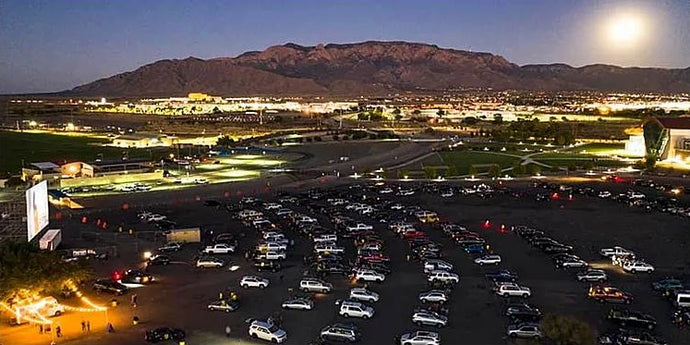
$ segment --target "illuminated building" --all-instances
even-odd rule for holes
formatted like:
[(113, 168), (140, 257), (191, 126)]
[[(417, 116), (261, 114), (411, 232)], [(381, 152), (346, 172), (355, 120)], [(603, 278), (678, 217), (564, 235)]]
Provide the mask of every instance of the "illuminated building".
[(643, 126), (644, 130), (645, 145), (661, 160), (666, 160), (685, 161), (690, 159), (690, 117), (652, 117), (647, 120)]

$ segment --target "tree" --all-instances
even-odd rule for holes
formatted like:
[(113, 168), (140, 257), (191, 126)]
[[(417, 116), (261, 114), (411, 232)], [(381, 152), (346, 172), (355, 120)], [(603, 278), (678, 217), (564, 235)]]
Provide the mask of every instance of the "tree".
[(432, 167), (425, 167), (424, 169), (425, 175), (427, 178), (432, 179), (438, 177), (436, 169)]
[(392, 114), (396, 116), (401, 114), (401, 110), (397, 108), (395, 108), (392, 112)]
[(465, 117), (461, 122), (468, 125), (473, 125), (477, 124), (479, 120), (475, 117), (471, 117), (471, 116), (469, 117)]
[(501, 169), (499, 165), (495, 164), (489, 167), (488, 173), (489, 177), (497, 177), (501, 176)]
[(536, 164), (532, 164), (529, 166), (529, 170), (530, 174), (535, 175), (540, 174), (541, 172), (541, 166), (540, 166)]
[(226, 147), (226, 148), (232, 145), (235, 141), (231, 138), (228, 136), (221, 136), (217, 141), (216, 145)]
[(445, 111), (441, 109), (438, 109), (438, 111), (436, 113), (437, 116), (442, 117), (445, 115)]
[(551, 314), (547, 314), (541, 322), (541, 328), (545, 336), (557, 345), (588, 345), (595, 344), (597, 336), (592, 327), (587, 323), (571, 316), (567, 316)]
[(527, 168), (522, 164), (518, 160), (513, 166), (513, 167), (512, 171), (514, 176), (518, 176), (523, 175), (527, 172)]
[(450, 177), (457, 176), (459, 175), (458, 168), (453, 164), (452, 164), (448, 166), (448, 168), (445, 172), (445, 177)]
[(468, 170), (468, 174), (472, 176), (474, 176), (478, 174), (478, 172), (477, 168), (473, 165), (471, 165)]
[(63, 261), (60, 253), (53, 251), (39, 251), (37, 247), (25, 242), (6, 241), (0, 245), (0, 294), (0, 300), (5, 301), (14, 296), (21, 290), (25, 289), (35, 292), (49, 294), (60, 292), (66, 281), (70, 280), (76, 283), (90, 278), (92, 273), (88, 264), (82, 260), (67, 263)]
[(592, 160), (588, 160), (583, 163), (583, 168), (586, 170), (592, 170), (594, 167), (594, 162)]
[(498, 113), (493, 115), (493, 123), (496, 124), (500, 124), (504, 121), (503, 120), (502, 114)]
[(419, 115), (421, 114), (421, 110), (420, 109), (417, 109), (413, 110), (412, 114), (415, 115)]
[(655, 167), (657, 161), (657, 157), (654, 155), (647, 155), (647, 156), (645, 159), (645, 169), (649, 171), (653, 171)]

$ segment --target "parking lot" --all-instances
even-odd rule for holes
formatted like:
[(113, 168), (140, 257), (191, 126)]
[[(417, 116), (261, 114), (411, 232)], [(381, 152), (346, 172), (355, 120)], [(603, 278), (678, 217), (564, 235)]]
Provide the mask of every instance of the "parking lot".
[[(225, 326), (231, 327), (230, 337), (239, 341), (260, 342), (249, 337), (247, 320), (273, 318), (287, 333), (287, 344), (308, 344), (315, 341), (324, 326), (340, 322), (352, 322), (360, 329), (362, 344), (390, 344), (399, 334), (418, 329), (438, 331), (443, 343), (496, 344), (514, 342), (505, 335), (510, 320), (504, 316), (507, 300), (492, 291), (493, 282), (484, 275), (500, 268), (516, 273), (520, 284), (532, 290), (528, 301), (545, 313), (572, 315), (587, 322), (601, 333), (618, 328), (605, 318), (611, 306), (586, 299), (589, 284), (575, 280), (577, 269), (557, 270), (551, 258), (529, 244), (511, 229), (522, 226), (538, 229), (554, 239), (573, 247), (571, 251), (596, 268), (603, 268), (608, 276), (608, 284), (632, 294), (635, 300), (628, 308), (651, 314), (659, 322), (654, 332), (670, 344), (690, 343), (690, 335), (671, 323), (672, 306), (651, 289), (651, 283), (665, 276), (675, 276), (687, 282), (689, 256), (686, 218), (579, 193), (514, 182), (508, 190), (463, 195), (459, 185), (449, 197), (446, 186), (413, 184), (375, 186), (371, 183), (333, 187), (316, 192), (292, 191), (282, 196), (265, 194), (255, 203), (240, 205), (239, 197), (230, 200), (208, 196), (194, 202), (120, 211), (92, 211), (90, 218), (101, 217), (142, 232), (156, 228), (137, 219), (137, 213), (145, 210), (165, 215), (179, 227), (201, 226), (203, 245), (209, 244), (220, 233), (233, 233), (238, 240), (235, 254), (216, 256), (224, 260), (225, 266), (219, 269), (194, 267), (200, 249), (199, 245), (185, 245), (181, 251), (169, 254), (171, 265), (149, 267), (158, 282), (129, 292), (138, 295), (138, 308), (121, 307), (115, 311), (138, 316), (141, 321), (138, 325), (123, 325), (114, 338), (111, 333), (98, 338), (98, 344), (143, 343), (144, 330), (164, 326), (186, 330), (188, 344), (226, 344)], [(331, 293), (304, 293), (297, 290), (303, 277), (319, 275), (308, 261), (314, 260), (312, 239), (303, 233), (320, 232), (313, 226), (299, 226), (296, 218), (313, 216), (325, 230), (337, 229), (332, 220), (348, 218), (350, 225), (361, 223), (374, 226), (373, 234), (360, 233), (360, 238), (381, 239), (391, 272), (382, 283), (362, 283), (341, 274), (329, 274), (322, 278), (334, 286)], [(411, 318), (416, 308), (422, 306), (417, 294), (431, 289), (419, 260), (415, 258), (407, 241), (389, 229), (391, 222), (408, 221), (440, 246), (441, 259), (450, 263), (461, 280), (450, 291), (450, 302), (442, 306), (448, 313), (448, 326), (441, 328), (414, 325)], [(262, 233), (236, 218), (242, 209), (258, 210), (292, 241), (280, 270), (257, 272), (251, 259), (245, 259), (245, 252), (254, 250)], [(437, 226), (419, 222), (413, 215), (414, 207), (435, 212), (442, 222), (452, 222), (478, 234), (502, 260), (498, 267), (477, 265), (472, 261), (478, 254), (468, 254)], [(113, 235), (120, 257), (95, 266), (100, 275), (107, 276), (114, 270), (137, 266), (143, 261), (140, 255), (163, 244), (143, 236), (135, 244), (118, 240), (122, 235)], [(365, 286), (380, 295), (379, 302), (369, 303), (376, 311), (371, 319), (346, 318), (338, 314), (337, 301), (347, 299), (349, 290)], [(653, 274), (628, 274), (599, 254), (600, 248), (624, 246), (655, 267)], [(343, 266), (353, 266), (358, 259), (353, 237), (343, 238), (349, 231), (339, 228), (337, 245), (345, 248)], [(239, 309), (229, 313), (208, 310), (207, 305), (218, 301), (221, 291), (226, 299), (232, 291), (238, 295)], [(310, 297), (314, 302), (314, 310), (282, 310), (281, 303), (295, 295)], [(244, 275), (258, 275), (270, 280), (268, 288), (241, 288), (238, 283)], [(266, 210), (262, 202), (276, 202), (294, 212), (291, 217), (278, 217), (275, 210)], [(624, 194), (632, 185), (601, 182), (590, 186)], [(359, 212), (346, 206), (355, 202), (371, 205), (374, 212)], [(73, 219), (64, 224), (86, 232), (86, 226)], [(647, 193), (648, 199), (661, 192), (635, 187)], [(546, 201), (536, 201), (537, 194), (549, 195)], [(391, 206), (398, 202), (403, 209), (392, 210)], [(204, 201), (217, 199), (221, 205)], [(400, 193), (401, 188), (415, 193)], [(344, 199), (341, 203), (327, 199)], [(117, 297), (125, 302), (129, 297)]]

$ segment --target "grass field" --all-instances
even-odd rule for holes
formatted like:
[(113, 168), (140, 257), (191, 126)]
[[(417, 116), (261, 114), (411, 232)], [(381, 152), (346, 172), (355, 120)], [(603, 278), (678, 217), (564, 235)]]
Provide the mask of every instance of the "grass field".
[[(497, 164), (502, 168), (511, 167), (515, 162), (519, 161), (519, 158), (490, 152), (466, 151), (454, 151), (452, 152), (441, 152), (440, 155), (447, 166), (454, 165), (460, 175), (467, 175), (471, 165), (480, 165)], [(487, 167), (476, 167), (479, 172), (487, 171)]]
[(79, 136), (73, 136), (38, 133), (24, 133), (9, 131), (0, 131), (0, 171), (18, 175), (22, 166), (22, 161), (27, 163), (45, 161), (52, 161), (57, 163), (67, 161), (94, 161), (102, 153), (102, 159), (120, 159), (125, 151), (130, 158), (160, 156), (161, 149), (150, 152), (146, 149), (125, 149), (110, 147), (105, 147), (98, 145), (108, 141), (104, 139)]

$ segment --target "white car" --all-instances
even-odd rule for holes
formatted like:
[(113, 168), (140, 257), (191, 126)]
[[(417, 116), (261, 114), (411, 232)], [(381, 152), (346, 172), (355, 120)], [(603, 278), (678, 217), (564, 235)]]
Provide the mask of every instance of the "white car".
[(612, 196), (611, 192), (607, 191), (601, 191), (603, 192), (599, 192), (598, 195), (599, 198), (608, 198)]
[(267, 287), (268, 287), (269, 283), (268, 279), (257, 276), (243, 276), (240, 281), (239, 284), (242, 288), (257, 287), (263, 289)]
[(393, 193), (393, 190), (390, 188), (384, 188), (379, 191), (379, 194), (388, 194)]
[(317, 243), (314, 247), (314, 251), (317, 253), (321, 254), (325, 253), (336, 254), (340, 254), (344, 253), (345, 249), (344, 247), (340, 247), (332, 243), (324, 242), (319, 242), (321, 243)]
[(489, 255), (485, 255), (474, 260), (475, 263), (481, 265), (479, 266), (488, 265), (498, 265), (501, 261), (501, 257), (498, 255), (491, 254)]
[(429, 259), (424, 262), (424, 271), (425, 273), (429, 273), (436, 270), (449, 271), (453, 270), (453, 265), (443, 260), (437, 259)]
[(449, 297), (444, 290), (431, 290), (424, 292), (420, 293), (418, 297), (422, 303), (437, 303), (442, 304), (449, 301)]
[(363, 269), (365, 270), (358, 270), (355, 274), (355, 278), (357, 281), (378, 282), (382, 282), (384, 281), (386, 277), (384, 274), (377, 272), (373, 270), (369, 270)]
[(277, 216), (284, 216), (292, 214), (294, 212), (290, 209), (284, 208), (282, 208), (276, 211), (276, 213)]
[(454, 194), (452, 190), (449, 190), (441, 192), (441, 197), (445, 198), (449, 198), (454, 196)]
[(333, 288), (332, 284), (328, 283), (316, 278), (303, 278), (300, 282), (300, 290), (307, 292), (312, 292), (329, 293)]
[(353, 300), (368, 302), (377, 302), (379, 299), (379, 294), (375, 292), (369, 290), (365, 288), (353, 288), (350, 290), (349, 297), (352, 301)]
[(249, 328), (248, 333), (251, 337), (260, 339), (268, 341), (275, 343), (281, 343), (287, 340), (287, 334), (285, 330), (279, 328), (271, 322), (256, 320), (250, 324)]
[(624, 262), (622, 266), (623, 270), (627, 272), (633, 273), (642, 272), (651, 273), (654, 271), (654, 267), (651, 265), (641, 261), (634, 261), (630, 262)]
[(287, 244), (283, 243), (275, 242), (265, 242), (258, 245), (257, 248), (260, 251), (272, 251), (270, 250), (279, 251), (286, 251), (287, 249)]
[(313, 301), (311, 299), (305, 298), (292, 298), (294, 299), (289, 299), (283, 302), (282, 304), (282, 308), (287, 309), (305, 310), (309, 310), (313, 309), (314, 305)]
[(440, 270), (435, 270), (437, 271), (432, 271), (428, 273), (427, 280), (430, 282), (440, 281), (441, 282), (447, 282), (458, 283), (459, 281), (459, 276), (456, 274), (451, 272)]
[(196, 261), (196, 267), (207, 268), (219, 268), (224, 266), (225, 264), (226, 263), (222, 260), (217, 258), (201, 258)]
[(400, 338), (400, 345), (440, 345), (440, 337), (437, 332), (423, 331), (417, 331), (403, 334)]
[(203, 178), (195, 178), (195, 179), (191, 181), (196, 184), (207, 184), (208, 182), (209, 181)]
[(531, 338), (538, 339), (542, 337), (542, 332), (541, 332), (539, 324), (533, 323), (520, 323), (522, 324), (509, 325), (507, 332), (507, 335), (513, 338)]
[(338, 238), (336, 234), (332, 233), (334, 234), (322, 234), (314, 237), (313, 240), (315, 243), (324, 242), (336, 242)]
[(270, 250), (265, 253), (260, 253), (257, 257), (258, 259), (275, 260), (285, 260), (286, 258), (286, 253), (281, 251), (274, 251)]
[(235, 249), (235, 247), (231, 245), (223, 243), (219, 243), (212, 246), (207, 246), (203, 251), (204, 254), (229, 254), (234, 253)]
[(438, 327), (442, 327), (446, 326), (448, 322), (448, 318), (435, 312), (427, 310), (419, 310), (414, 313), (412, 317), (412, 322), (418, 326), (429, 325)]
[(358, 224), (351, 226), (349, 226), (345, 229), (349, 232), (359, 231), (366, 230), (373, 230), (373, 226), (361, 223), (358, 223)]
[(282, 208), (283, 206), (277, 203), (268, 203), (264, 205), (264, 209), (267, 210), (278, 210)]
[(600, 254), (603, 256), (608, 257), (626, 255), (633, 255), (635, 254), (631, 251), (619, 246), (616, 246), (612, 248), (604, 248), (600, 250)]
[(359, 317), (364, 319), (368, 319), (374, 316), (374, 308), (366, 305), (360, 302), (354, 301), (346, 301), (341, 301), (340, 305), (339, 314), (345, 317)]
[(513, 283), (503, 283), (498, 286), (495, 293), (501, 296), (506, 297), (516, 296), (526, 298), (531, 296), (531, 290), (527, 287), (523, 286)]
[(239, 303), (236, 301), (217, 301), (208, 305), (208, 309), (212, 311), (223, 311), (227, 313), (237, 310), (239, 307)]
[(607, 276), (604, 270), (600, 269), (588, 269), (581, 272), (576, 275), (578, 281), (585, 282), (603, 282), (607, 280)]
[(390, 207), (391, 210), (401, 210), (405, 207), (401, 204), (399, 204), (395, 203), (397, 204), (392, 204)]

